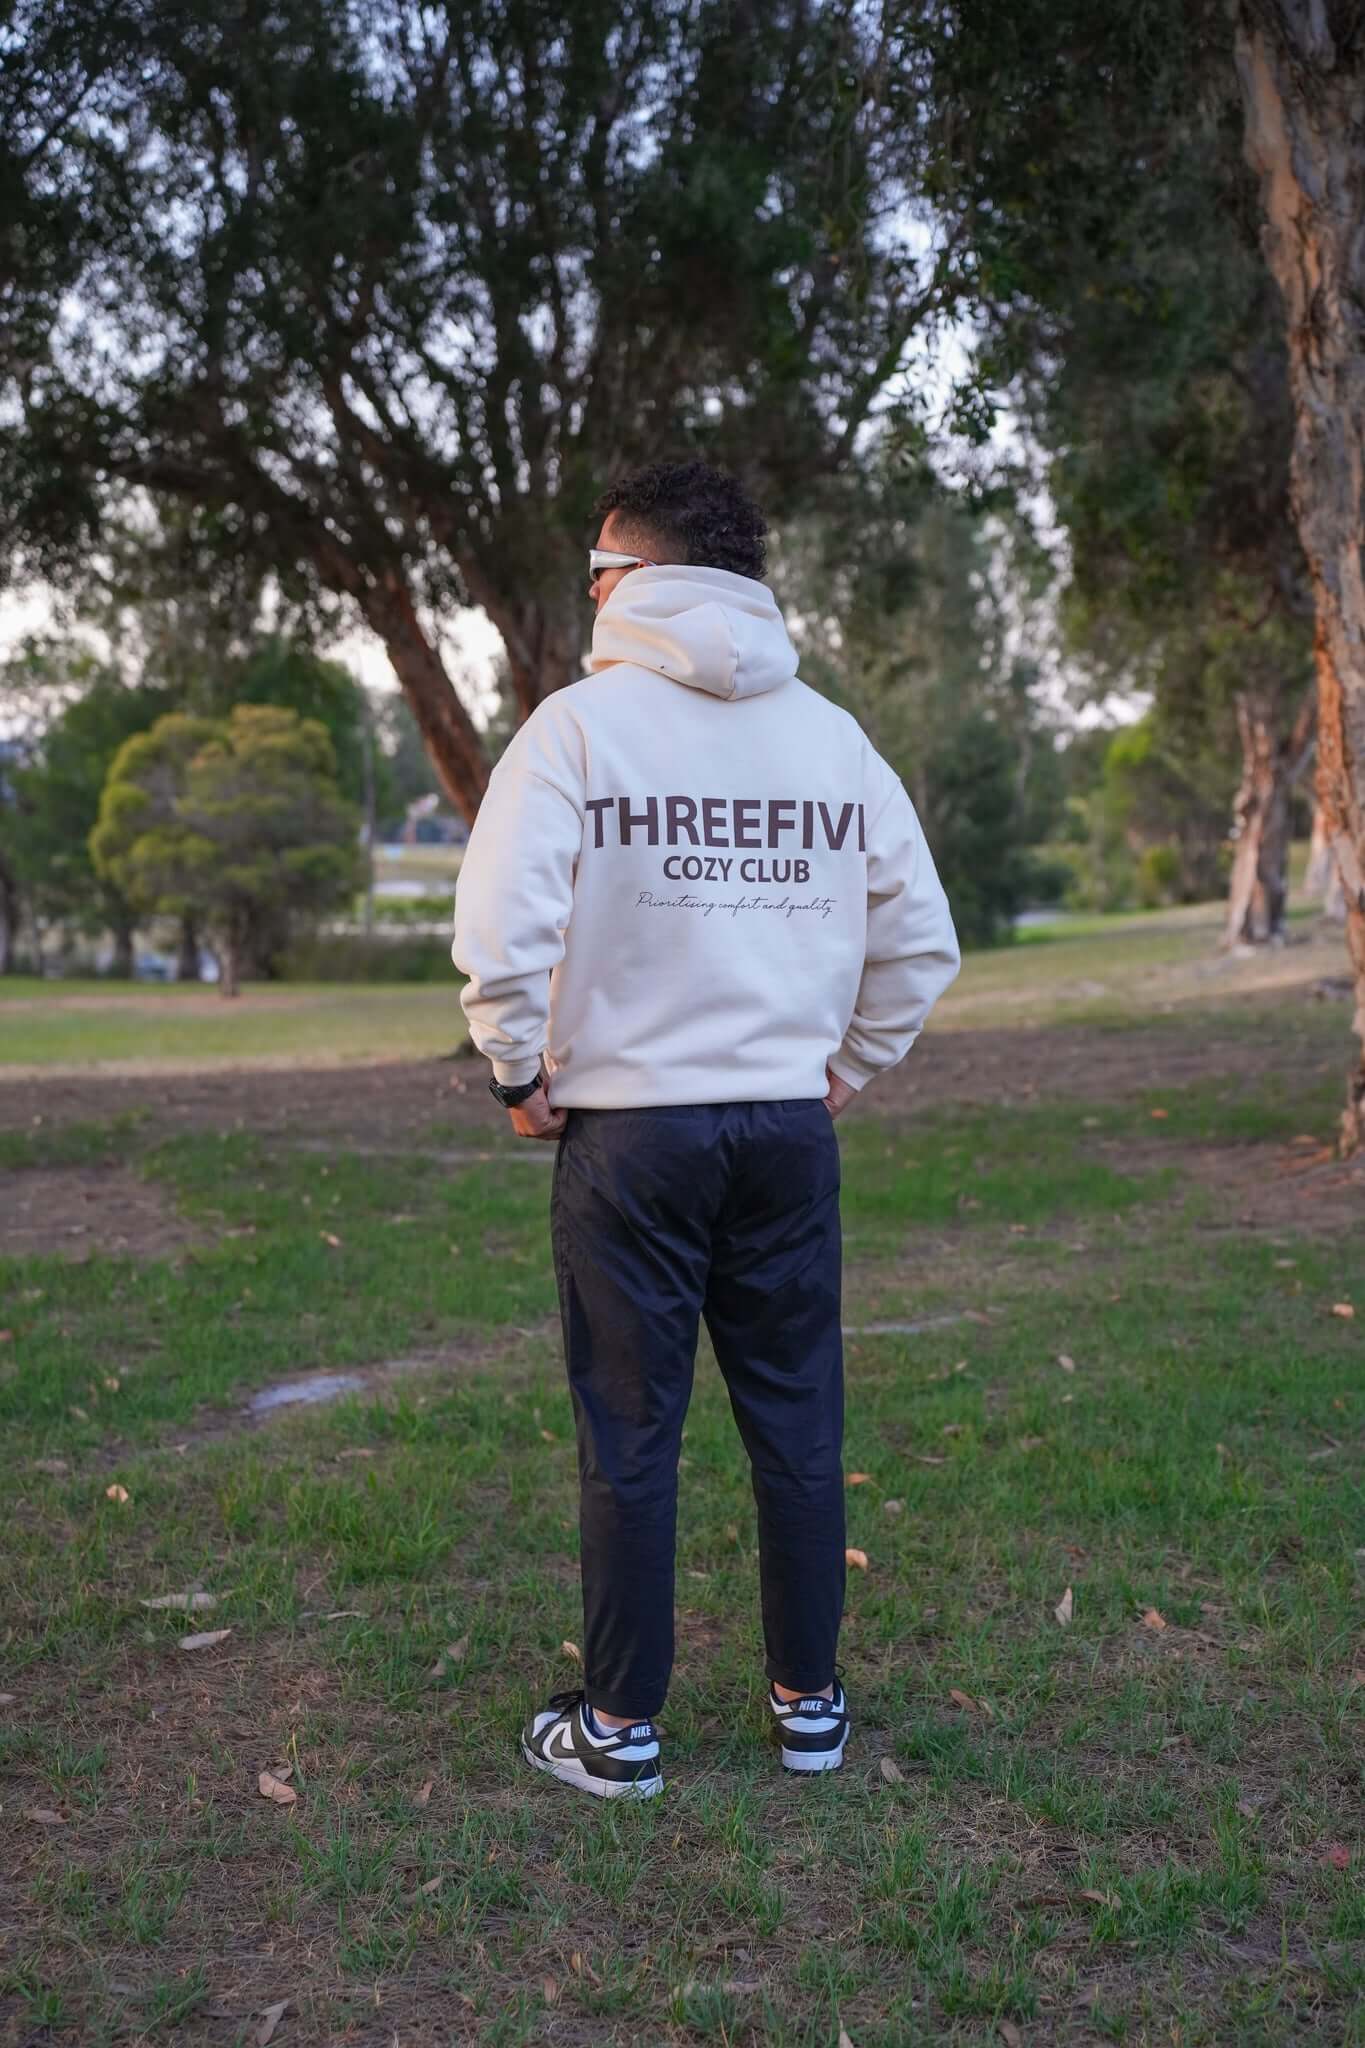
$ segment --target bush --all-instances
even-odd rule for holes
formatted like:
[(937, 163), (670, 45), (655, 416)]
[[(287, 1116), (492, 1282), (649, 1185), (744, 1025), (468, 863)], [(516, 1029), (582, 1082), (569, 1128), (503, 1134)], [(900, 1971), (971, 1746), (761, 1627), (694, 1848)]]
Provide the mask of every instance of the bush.
[(1136, 885), (1138, 900), (1143, 909), (1162, 907), (1181, 900), (1184, 862), (1178, 846), (1169, 842), (1148, 847), (1138, 860), (1136, 870)]
[(318, 935), (297, 939), (283, 953), (276, 968), (280, 981), (403, 984), (448, 982), (453, 989), (457, 981), (448, 942), (435, 938), (383, 938), (376, 935)]

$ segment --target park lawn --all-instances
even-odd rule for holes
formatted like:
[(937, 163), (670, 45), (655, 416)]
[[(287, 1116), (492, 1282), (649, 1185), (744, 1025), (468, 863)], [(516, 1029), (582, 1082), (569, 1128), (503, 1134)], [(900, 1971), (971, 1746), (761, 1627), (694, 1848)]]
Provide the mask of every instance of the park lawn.
[[(415, 1060), (448, 1053), (467, 1036), (453, 966), (448, 981), (432, 985), (254, 984), (230, 1002), (208, 987), (0, 977), (0, 1068), (87, 1072), (96, 1066), (121, 1074)], [(1199, 1013), (1216, 1007), (1221, 1030), (1260, 1029), (1260, 998), (1338, 979), (1347, 972), (1341, 933), (1302, 907), (1292, 917), (1293, 944), (1244, 957), (1221, 952), (1222, 906), (1200, 905), (1174, 910), (1069, 919), (1023, 931), (1015, 944), (967, 956), (960, 976), (934, 1013), (934, 1031), (1068, 1024), (1126, 1028), (1135, 1012), (1199, 1031)]]
[[(575, 1460), (545, 1232), (549, 1163), (496, 1139), (478, 1155), (364, 1156), (259, 1131), (162, 1135), (154, 1119), (11, 1135), (0, 1158), (11, 1172), (116, 1153), (161, 1191), (186, 1235), (163, 1258), (15, 1259), (1, 1268), (0, 1410), (12, 1464), (0, 1733), (6, 1835), (17, 1852), (0, 1945), (0, 2040), (245, 2042), (283, 1998), (282, 2042), (766, 2043), (801, 2048), (1024, 2040), (1210, 2043), (1365, 2039), (1361, 1795), (1365, 1247), (1340, 1210), (1306, 1198), (1273, 1225), (1242, 1221), (1208, 1160), (1246, 1188), (1296, 1165), (1295, 1140), (1330, 1129), (1339, 1081), (1301, 1061), (1302, 1018), (1269, 1005), (1245, 1072), (1146, 1095), (856, 1115), (842, 1123), (847, 1322), (924, 1326), (848, 1337), (849, 1540), (868, 1561), (851, 1569), (843, 1661), (857, 1726), (844, 1773), (809, 1785), (783, 1779), (764, 1722), (751, 1499), (722, 1387), (704, 1347), (685, 1448), (679, 1540), (679, 1663), (664, 1723), (666, 1797), (637, 1810), (588, 1802), (525, 1771), (514, 1738), (528, 1707), (576, 1676)], [(241, 1402), (279, 1378), (321, 1370), (362, 1375), (362, 1392), (248, 1427)], [(199, 1585), (219, 1604), (188, 1620), (140, 1602)], [(260, 1771), (288, 1764), (296, 1805), (261, 1796)], [(179, 1649), (185, 1630), (222, 1629), (216, 1647)]]

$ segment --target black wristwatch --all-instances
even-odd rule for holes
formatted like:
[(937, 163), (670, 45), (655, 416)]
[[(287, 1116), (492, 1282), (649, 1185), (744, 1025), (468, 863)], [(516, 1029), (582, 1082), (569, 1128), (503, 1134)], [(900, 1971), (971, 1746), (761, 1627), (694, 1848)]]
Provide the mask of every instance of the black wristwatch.
[(544, 1076), (538, 1072), (534, 1079), (527, 1083), (509, 1086), (498, 1082), (495, 1077), (489, 1081), (489, 1089), (493, 1096), (504, 1108), (511, 1109), (523, 1103), (538, 1089), (544, 1086)]

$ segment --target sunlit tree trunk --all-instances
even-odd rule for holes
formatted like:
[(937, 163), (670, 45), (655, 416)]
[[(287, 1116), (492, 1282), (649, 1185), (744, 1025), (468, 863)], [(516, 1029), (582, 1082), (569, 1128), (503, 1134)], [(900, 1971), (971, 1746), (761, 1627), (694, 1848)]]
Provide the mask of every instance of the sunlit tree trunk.
[(1354, 1026), (1363, 1046), (1350, 1074), (1341, 1126), (1342, 1149), (1355, 1150), (1365, 1139), (1365, 82), (1365, 43), (1356, 9), (1324, 0), (1240, 0), (1236, 62), (1245, 112), (1247, 157), (1261, 178), (1262, 242), (1285, 307), (1295, 437), (1292, 470), (1292, 504), (1315, 596), (1318, 691), (1318, 797), (1346, 903), (1346, 934), (1356, 992)]
[(1312, 745), (1313, 705), (1306, 705), (1289, 736), (1282, 736), (1273, 703), (1245, 692), (1237, 697), (1236, 709), (1243, 764), (1242, 780), (1234, 802), (1234, 852), (1225, 935), (1226, 946), (1276, 944), (1284, 940), (1288, 901), (1293, 791)]

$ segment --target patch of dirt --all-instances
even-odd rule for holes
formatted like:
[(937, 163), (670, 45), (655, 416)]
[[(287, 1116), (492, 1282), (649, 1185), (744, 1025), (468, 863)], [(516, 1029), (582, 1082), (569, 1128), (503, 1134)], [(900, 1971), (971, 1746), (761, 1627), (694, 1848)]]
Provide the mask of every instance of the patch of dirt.
[[(0, 1128), (30, 1128), (37, 1105), (46, 1124), (100, 1121), (127, 1114), (142, 1115), (151, 1133), (227, 1128), (318, 1141), (329, 1138), (382, 1149), (431, 1144), (445, 1135), (503, 1137), (500, 1114), (486, 1093), (487, 1065), (477, 1057), (397, 1062), (299, 1065), (135, 1074), (0, 1070)], [(1148, 1091), (1265, 1072), (1266, 1044), (1211, 1012), (1196, 1030), (1154, 1030), (1145, 1018), (1132, 1031), (1083, 1025), (928, 1032), (907, 1060), (848, 1107), (846, 1121), (870, 1114), (895, 1120), (930, 1104), (1021, 1106), (1039, 1100), (1119, 1099)], [(1290, 1038), (1302, 999), (1287, 996), (1258, 1004), (1258, 1015)], [(1345, 1070), (1351, 1041), (1344, 1028), (1340, 1056), (1320, 1062), (1323, 1071)]]
[(24, 1168), (6, 1177), (5, 1200), (0, 1212), (0, 1257), (59, 1256), (78, 1263), (100, 1253), (138, 1258), (164, 1258), (197, 1242), (196, 1232), (175, 1211), (168, 1194), (122, 1165)]

